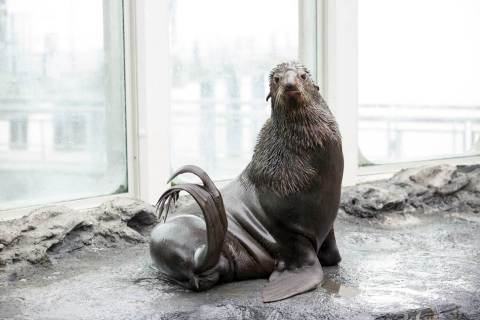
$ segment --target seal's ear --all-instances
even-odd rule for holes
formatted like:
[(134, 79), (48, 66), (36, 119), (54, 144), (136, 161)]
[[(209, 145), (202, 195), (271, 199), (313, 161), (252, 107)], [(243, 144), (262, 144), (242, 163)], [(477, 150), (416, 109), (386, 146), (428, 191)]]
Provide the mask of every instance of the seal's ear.
[(315, 84), (314, 83), (314, 87), (319, 91), (319, 86)]
[(271, 97), (271, 94), (270, 91), (266, 98), (267, 103), (268, 101)]

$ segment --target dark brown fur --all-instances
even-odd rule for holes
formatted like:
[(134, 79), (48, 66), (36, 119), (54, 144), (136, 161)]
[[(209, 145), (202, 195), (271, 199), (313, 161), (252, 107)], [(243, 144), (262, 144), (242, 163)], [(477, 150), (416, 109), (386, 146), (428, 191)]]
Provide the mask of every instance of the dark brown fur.
[[(319, 93), (318, 88), (312, 81), (310, 73), (302, 66), (294, 62), (279, 64), (270, 74), (270, 91), (272, 114), (265, 124), (260, 132), (251, 162), (244, 173), (253, 184), (260, 188), (269, 188), (278, 194), (284, 196), (298, 192), (307, 187), (319, 172), (311, 164), (312, 160), (326, 144), (341, 147), (341, 140), (337, 125), (327, 105)], [(273, 80), (276, 74), (281, 73), (293, 67), (305, 73), (306, 78), (297, 85), (301, 95), (301, 99), (286, 101), (282, 97), (285, 89)]]

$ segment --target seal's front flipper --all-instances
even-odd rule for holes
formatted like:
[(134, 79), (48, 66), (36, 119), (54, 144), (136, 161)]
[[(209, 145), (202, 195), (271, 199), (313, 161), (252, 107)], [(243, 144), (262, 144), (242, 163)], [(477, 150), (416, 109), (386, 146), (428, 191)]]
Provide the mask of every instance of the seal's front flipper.
[(262, 291), (263, 302), (272, 302), (282, 300), (314, 289), (323, 282), (323, 272), (320, 264), (317, 260), (314, 265), (309, 266), (305, 266), (292, 270), (274, 271), (270, 277), (269, 282)]
[(334, 229), (332, 228), (324, 241), (321, 246), (318, 252), (318, 257), (320, 262), (322, 266), (326, 267), (327, 266), (333, 266), (338, 265), (341, 260), (341, 258), (336, 242), (335, 236)]

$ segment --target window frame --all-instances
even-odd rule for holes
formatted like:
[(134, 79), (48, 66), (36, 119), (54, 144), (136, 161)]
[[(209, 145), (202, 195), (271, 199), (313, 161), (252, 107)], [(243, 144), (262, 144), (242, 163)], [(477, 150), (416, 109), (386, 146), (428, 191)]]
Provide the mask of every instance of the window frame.
[(127, 166), (128, 192), (109, 195), (104, 195), (78, 199), (53, 202), (10, 209), (0, 210), (0, 221), (18, 218), (27, 214), (37, 208), (49, 205), (64, 205), (81, 210), (91, 208), (97, 206), (102, 203), (120, 197), (138, 197), (138, 171), (137, 114), (136, 87), (135, 38), (135, 20), (133, 14), (135, 11), (135, 0), (123, 0), (123, 35), (124, 47), (125, 103), (127, 162)]
[(344, 157), (344, 167), (343, 186), (357, 184), (358, 172), (358, 156), (357, 152), (358, 144), (358, 112), (357, 103), (358, 99), (357, 76), (357, 4), (357, 0), (320, 0), (317, 15), (318, 34), (320, 47), (317, 53), (320, 57), (320, 69), (318, 82), (323, 90), (325, 98), (336, 118), (341, 132)]
[[(170, 76), (168, 0), (151, 1), (145, 0), (124, 0), (124, 41), (127, 147), (128, 193), (94, 197), (85, 199), (71, 200), (0, 211), (0, 221), (24, 215), (36, 208), (51, 204), (66, 205), (78, 209), (90, 208), (118, 197), (136, 197), (153, 204), (160, 194), (168, 187), (167, 182), (171, 172), (170, 153)], [(347, 37), (342, 41), (337, 40), (350, 33), (351, 29), (344, 19), (354, 17), (356, 1), (342, 0), (299, 0), (299, 12), (301, 19), (305, 18), (299, 29), (299, 59), (311, 69), (342, 130), (346, 168), (344, 176), (344, 184), (355, 183), (356, 171), (356, 153), (349, 148), (356, 139), (356, 126), (348, 126), (357, 122), (355, 112), (349, 112), (356, 103), (356, 87), (351, 83), (343, 80), (352, 75), (339, 67), (347, 61), (350, 65), (354, 65), (356, 57), (352, 52), (338, 56), (337, 52), (345, 47), (356, 48), (348, 41), (355, 40)], [(342, 99), (336, 92), (352, 92), (352, 99)], [(315, 15), (311, 15), (311, 10), (315, 10)]]
[(316, 36), (317, 34), (316, 49), (317, 53), (316, 64), (317, 81), (326, 100), (335, 116), (339, 124), (343, 142), (343, 150), (345, 162), (343, 185), (348, 186), (367, 181), (391, 177), (395, 173), (402, 169), (439, 164), (448, 164), (455, 165), (480, 163), (480, 156), (472, 156), (468, 155), (420, 161), (402, 162), (391, 164), (383, 164), (368, 166), (359, 166), (358, 155), (358, 50), (358, 0), (317, 0), (317, 7)]
[[(354, 183), (358, 183), (362, 182), (388, 178), (392, 176), (397, 172), (403, 169), (444, 164), (456, 165), (469, 164), (476, 164), (480, 163), (480, 155), (453, 155), (441, 158), (415, 161), (406, 161), (384, 164), (376, 164), (368, 166), (360, 166), (358, 159), (358, 152), (359, 148), (358, 141), (358, 97), (356, 99), (354, 107), (356, 111), (349, 115), (345, 115), (350, 123), (353, 121), (353, 113), (355, 113), (357, 129), (355, 135), (355, 150), (357, 154), (355, 162), (355, 176)], [(345, 41), (352, 43), (357, 47), (358, 41), (358, 0), (337, 0), (337, 7), (328, 16), (332, 15), (339, 19), (346, 19), (346, 16), (355, 17), (355, 29), (345, 33), (349, 26), (341, 26), (339, 34), (335, 32), (330, 36), (336, 38), (343, 37)], [(358, 76), (357, 71), (358, 59), (358, 55), (356, 52), (354, 57), (350, 57), (350, 59), (355, 59), (355, 73), (351, 72), (350, 77), (354, 79), (355, 85), (358, 89)], [(335, 0), (322, 0), (329, 2), (335, 2)]]
[[(0, 210), (0, 220), (7, 220), (27, 214), (36, 208), (48, 205), (65, 205), (78, 209), (84, 209), (96, 206), (103, 202), (120, 197), (134, 197), (154, 204), (159, 195), (168, 187), (167, 182), (171, 172), (170, 153), (170, 76), (168, 0), (151, 1), (147, 0), (124, 0), (123, 12), (124, 38), (126, 121), (127, 145), (128, 192), (119, 194), (58, 202), (7, 210)], [(395, 172), (403, 168), (444, 163), (453, 164), (480, 162), (480, 156), (453, 157), (455, 158), (358, 167), (358, 131), (357, 26), (358, 0), (299, 0), (299, 12), (302, 22), (299, 29), (299, 58), (311, 68), (325, 98), (336, 117), (342, 134), (345, 163), (343, 185), (352, 185), (356, 183), (390, 176)], [(315, 9), (315, 18), (307, 14)]]
[[(170, 81), (169, 32), (169, 23), (168, 0), (153, 1), (143, 0), (136, 1), (137, 19), (137, 59), (139, 118), (139, 152), (140, 156), (139, 181), (139, 195), (142, 200), (152, 203), (156, 201), (161, 193), (168, 187), (167, 182), (171, 173), (170, 140)], [(323, 0), (299, 0), (299, 11), (300, 17), (305, 17), (309, 20), (299, 26), (299, 57), (311, 70), (314, 75), (318, 74), (319, 57), (317, 47), (319, 24), (318, 8)], [(215, 181), (221, 186), (227, 181)], [(315, 15), (310, 14), (311, 10), (315, 10)], [(159, 105), (165, 106), (161, 108), (154, 108)]]

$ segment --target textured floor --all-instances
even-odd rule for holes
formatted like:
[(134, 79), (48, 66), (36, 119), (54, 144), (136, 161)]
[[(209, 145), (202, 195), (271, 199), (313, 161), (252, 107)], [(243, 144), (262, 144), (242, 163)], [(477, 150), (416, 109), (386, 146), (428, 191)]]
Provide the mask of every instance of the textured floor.
[(27, 267), (15, 272), (0, 268), (0, 319), (376, 319), (480, 319), (480, 215), (456, 213), (392, 215), (380, 223), (358, 218), (341, 213), (336, 224), (337, 237), (343, 260), (338, 267), (326, 268), (326, 283), (316, 290), (279, 303), (263, 304), (259, 293), (266, 280), (248, 281), (222, 285), (203, 293), (187, 292), (158, 278), (151, 266), (147, 244), (141, 244), (105, 249), (90, 246), (46, 265)]

